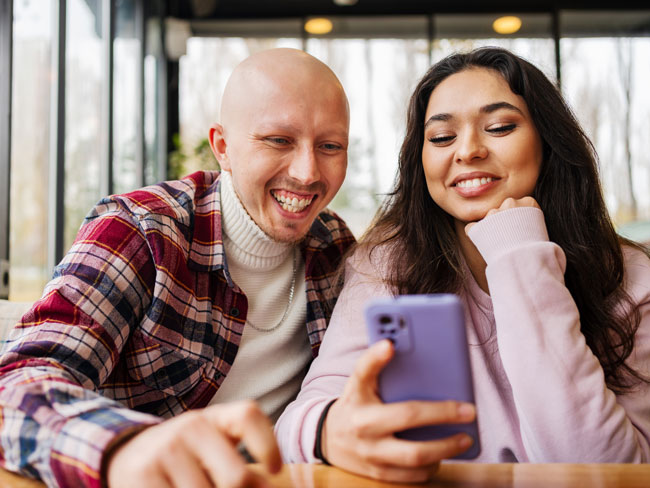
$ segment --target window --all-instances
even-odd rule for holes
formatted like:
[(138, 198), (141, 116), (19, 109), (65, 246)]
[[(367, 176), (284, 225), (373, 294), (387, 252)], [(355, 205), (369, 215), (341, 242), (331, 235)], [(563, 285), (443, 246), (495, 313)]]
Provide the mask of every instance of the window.
[(141, 62), (141, 41), (136, 34), (135, 0), (121, 0), (116, 3), (115, 22), (113, 95), (113, 163), (114, 193), (124, 193), (143, 185), (141, 170), (138, 160), (138, 151), (142, 144), (139, 133), (141, 125), (141, 105), (138, 95), (142, 69)]
[(107, 147), (107, 132), (102, 111), (102, 91), (106, 82), (105, 61), (102, 43), (102, 19), (101, 2), (87, 2), (83, 0), (69, 0), (68, 5), (67, 18), (65, 136), (65, 208), (64, 251), (68, 250), (85, 216), (100, 197), (100, 171), (101, 159)]
[(48, 220), (48, 197), (50, 146), (50, 118), (52, 98), (52, 28), (57, 3), (49, 0), (30, 0), (14, 2), (12, 102), (11, 140), (10, 239), (10, 299), (18, 301), (30, 301), (39, 296), (51, 273), (47, 266)]
[(433, 50), (434, 62), (456, 51), (467, 51), (482, 46), (493, 46), (505, 48), (525, 58), (537, 66), (552, 80), (557, 80), (554, 41), (552, 35), (552, 18), (550, 14), (518, 14), (517, 16), (521, 21), (521, 28), (513, 34), (503, 35), (497, 35), (493, 29), (493, 22), (501, 16), (497, 14), (464, 14), (448, 15), (434, 15), (434, 30), (435, 38)]
[[(125, 192), (139, 186), (217, 166), (207, 143), (208, 128), (219, 119), (220, 98), (232, 68), (252, 52), (279, 46), (303, 49), (327, 63), (341, 79), (351, 103), (351, 125), (348, 176), (331, 206), (347, 221), (357, 237), (363, 232), (395, 178), (409, 95), (430, 64), (456, 50), (467, 50), (487, 44), (509, 48), (539, 66), (552, 80), (556, 80), (599, 153), (606, 201), (621, 234), (650, 243), (650, 156), (645, 149), (650, 128), (650, 22), (650, 10), (572, 11), (521, 14), (522, 29), (510, 35), (496, 35), (491, 26), (497, 15), (480, 13), (332, 18), (333, 28), (329, 34), (311, 36), (302, 31), (305, 18), (177, 21), (186, 24), (189, 40), (180, 42), (180, 60), (169, 52), (170, 31), (164, 2), (76, 0), (13, 0), (13, 42), (11, 148), (9, 170), (11, 174), (9, 227), (10, 299), (36, 300), (52, 272), (52, 262), (69, 248), (85, 215), (103, 194), (108, 176), (104, 165), (112, 148), (113, 192)], [(65, 101), (55, 93), (59, 72), (56, 56), (60, 27), (65, 34)], [(179, 130), (173, 145), (167, 130), (178, 122)], [(106, 33), (108, 12), (111, 20), (112, 40)], [(65, 110), (65, 124), (58, 123), (55, 116)], [(58, 19), (58, 12), (65, 6), (66, 19)], [(174, 96), (178, 85), (178, 120)], [(114, 54), (112, 64), (108, 62), (110, 48)], [(53, 240), (52, 229), (60, 232)]]
[(626, 234), (626, 227), (644, 229), (631, 223), (638, 220), (650, 220), (650, 155), (646, 149), (650, 132), (650, 93), (647, 88), (650, 82), (650, 10), (626, 12), (561, 12), (561, 34), (562, 84), (563, 92), (575, 111), (579, 120), (594, 144), (600, 157), (601, 173), (606, 201), (616, 224), (621, 227), (622, 233), (643, 241), (650, 241), (650, 229), (645, 225), (645, 232)]

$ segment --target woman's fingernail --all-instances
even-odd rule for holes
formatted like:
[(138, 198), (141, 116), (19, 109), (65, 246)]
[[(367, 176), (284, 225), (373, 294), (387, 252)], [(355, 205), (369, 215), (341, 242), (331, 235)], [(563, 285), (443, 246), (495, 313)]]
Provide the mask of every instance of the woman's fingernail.
[(458, 408), (458, 413), (461, 418), (468, 419), (473, 418), (475, 414), (475, 407), (471, 404), (465, 403), (461, 403)]
[(459, 447), (465, 449), (470, 447), (473, 443), (473, 438), (468, 435), (464, 435), (460, 438), (459, 443)]

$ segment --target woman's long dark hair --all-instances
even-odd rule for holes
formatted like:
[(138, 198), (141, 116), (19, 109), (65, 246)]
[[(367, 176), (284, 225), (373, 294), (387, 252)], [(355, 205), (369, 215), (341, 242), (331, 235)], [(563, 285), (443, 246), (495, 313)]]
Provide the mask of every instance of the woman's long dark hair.
[(624, 362), (634, 348), (634, 336), (640, 322), (640, 313), (623, 287), (624, 267), (622, 244), (644, 249), (616, 234), (605, 205), (599, 180), (596, 154), (594, 148), (555, 86), (532, 64), (504, 49), (488, 47), (446, 57), (429, 69), (415, 89), (408, 108), (406, 136), (400, 151), (398, 173), (395, 186), (375, 218), (373, 225), (360, 242), (370, 252), (379, 245), (389, 245), (392, 256), (401, 256), (388, 264), (387, 283), (399, 293), (459, 292), (464, 281), (461, 252), (452, 218), (432, 200), (427, 188), (422, 161), (425, 114), (431, 92), (448, 76), (470, 68), (486, 68), (496, 71), (507, 81), (512, 91), (524, 99), (542, 140), (543, 162), (533, 195), (543, 211), (550, 239), (564, 250), (567, 260), (565, 282), (579, 310), (582, 334), (604, 370), (608, 387), (617, 393), (629, 389), (635, 380), (647, 380)]

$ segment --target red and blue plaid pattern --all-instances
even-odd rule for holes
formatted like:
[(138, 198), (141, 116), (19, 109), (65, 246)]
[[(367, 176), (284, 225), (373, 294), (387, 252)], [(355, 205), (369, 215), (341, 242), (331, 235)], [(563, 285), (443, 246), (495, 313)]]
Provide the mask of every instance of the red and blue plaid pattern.
[[(206, 406), (227, 375), (237, 353), (247, 314), (247, 299), (228, 273), (222, 240), (219, 172), (197, 172), (181, 180), (168, 182), (101, 200), (86, 218), (71, 249), (56, 269), (42, 296), (11, 333), (0, 356), (0, 462), (7, 469), (44, 480), (49, 486), (99, 487), (102, 453), (116, 436), (143, 425), (156, 423), (190, 409)], [(305, 261), (307, 300), (307, 331), (315, 357), (341, 286), (335, 281), (337, 265), (355, 237), (332, 211), (321, 212), (301, 246)]]

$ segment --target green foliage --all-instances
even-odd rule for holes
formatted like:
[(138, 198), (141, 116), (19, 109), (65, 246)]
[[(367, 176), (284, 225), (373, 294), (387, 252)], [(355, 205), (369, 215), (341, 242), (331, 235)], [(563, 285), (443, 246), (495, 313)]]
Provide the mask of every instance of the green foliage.
[(219, 170), (220, 167), (213, 154), (207, 138), (200, 139), (189, 154), (184, 146), (179, 134), (174, 134), (173, 139), (173, 144), (175, 148), (169, 155), (168, 177), (171, 179), (177, 179), (199, 170), (214, 171)]

